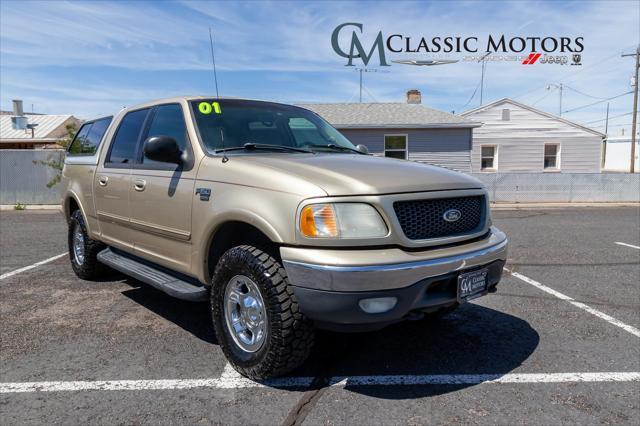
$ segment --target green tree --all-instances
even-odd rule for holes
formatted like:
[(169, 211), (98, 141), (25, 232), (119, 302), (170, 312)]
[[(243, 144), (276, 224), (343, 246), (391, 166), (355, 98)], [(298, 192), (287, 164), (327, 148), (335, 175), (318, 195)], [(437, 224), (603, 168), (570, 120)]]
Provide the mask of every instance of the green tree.
[[(52, 168), (55, 172), (54, 177), (46, 184), (47, 188), (51, 188), (61, 181), (62, 171), (64, 164), (64, 154), (61, 156), (57, 151), (56, 154), (51, 156), (46, 160), (34, 160), (33, 163)], [(66, 150), (74, 139), (77, 129), (75, 123), (65, 125), (66, 135), (56, 141), (56, 144), (60, 146)]]

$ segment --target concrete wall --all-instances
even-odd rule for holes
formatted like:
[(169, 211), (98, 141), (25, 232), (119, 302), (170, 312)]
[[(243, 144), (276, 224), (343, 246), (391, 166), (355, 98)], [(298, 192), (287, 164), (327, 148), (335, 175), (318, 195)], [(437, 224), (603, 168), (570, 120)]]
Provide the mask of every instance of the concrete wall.
[(339, 129), (341, 133), (355, 145), (360, 144), (366, 145), (373, 154), (382, 155), (384, 151), (384, 135), (399, 134), (408, 134), (408, 154), (410, 160), (432, 164), (463, 172), (471, 172), (471, 162), (470, 153), (472, 142), (472, 133), (470, 128), (462, 128), (460, 129)]
[(55, 159), (61, 159), (64, 154), (63, 150), (5, 150), (0, 150), (0, 205), (14, 205), (18, 203), (27, 204), (60, 204), (60, 184), (56, 185), (50, 189), (45, 186), (57, 173), (53, 169), (44, 165), (34, 164), (34, 161), (49, 161)]
[(640, 174), (620, 173), (506, 173), (483, 173), (477, 174), (472, 175), (482, 181), (487, 188), (491, 201), (497, 203), (527, 203), (546, 202), (559, 203), (582, 202), (640, 202)]
[[(473, 149), (471, 155), (473, 172), (481, 172), (481, 145), (496, 145), (498, 149), (498, 172), (543, 172), (544, 143), (560, 143), (560, 173), (599, 173), (602, 157), (602, 136), (598, 134), (549, 115), (537, 112), (506, 101), (487, 108), (462, 114), (467, 118), (484, 124), (480, 127), (473, 130)], [(503, 120), (503, 109), (509, 109), (509, 120)]]

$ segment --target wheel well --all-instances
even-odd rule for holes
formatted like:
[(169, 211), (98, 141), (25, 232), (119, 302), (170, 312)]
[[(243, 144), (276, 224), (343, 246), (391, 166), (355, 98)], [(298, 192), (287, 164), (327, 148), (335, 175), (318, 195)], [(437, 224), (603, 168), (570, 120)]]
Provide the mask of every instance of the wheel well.
[(80, 208), (78, 204), (74, 198), (72, 197), (70, 197), (68, 201), (68, 207), (67, 211), (68, 215), (68, 218), (72, 215), (74, 211), (78, 210)]
[(261, 231), (257, 228), (244, 222), (227, 222), (217, 229), (209, 245), (208, 256), (207, 260), (209, 277), (212, 277), (216, 266), (221, 256), (228, 250), (233, 247), (246, 244), (255, 246), (279, 259), (279, 252), (277, 244), (273, 242)]

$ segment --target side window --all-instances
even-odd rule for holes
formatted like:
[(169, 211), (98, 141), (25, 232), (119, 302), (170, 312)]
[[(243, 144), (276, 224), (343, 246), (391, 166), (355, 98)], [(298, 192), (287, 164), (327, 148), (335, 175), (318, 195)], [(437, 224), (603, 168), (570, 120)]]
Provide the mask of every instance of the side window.
[(497, 170), (497, 149), (495, 145), (481, 145), (481, 171), (493, 171)]
[(137, 145), (137, 142), (149, 110), (148, 108), (127, 113), (121, 122), (116, 133), (112, 143), (110, 152), (105, 163), (118, 164), (129, 164), (134, 162)]
[(77, 133), (68, 150), (68, 155), (81, 155), (86, 154), (87, 148), (87, 136), (93, 125), (93, 122), (83, 124)]
[(97, 150), (104, 135), (113, 118), (109, 117), (107, 118), (101, 119), (91, 123), (88, 123), (83, 126), (69, 149), (69, 155), (94, 155)]
[[(182, 150), (186, 149), (187, 145), (187, 131), (181, 106), (177, 104), (171, 104), (167, 105), (162, 105), (157, 107), (149, 128), (147, 137), (160, 136), (169, 136), (174, 138)], [(143, 163), (149, 164), (152, 163), (158, 163), (145, 157), (143, 159)]]

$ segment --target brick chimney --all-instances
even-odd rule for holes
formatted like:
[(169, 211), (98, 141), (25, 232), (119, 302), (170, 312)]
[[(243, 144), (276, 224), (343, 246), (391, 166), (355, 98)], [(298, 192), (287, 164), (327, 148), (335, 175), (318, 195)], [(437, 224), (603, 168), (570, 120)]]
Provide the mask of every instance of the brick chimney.
[(407, 91), (406, 96), (406, 102), (409, 104), (421, 104), (421, 93), (418, 89), (412, 89)]

